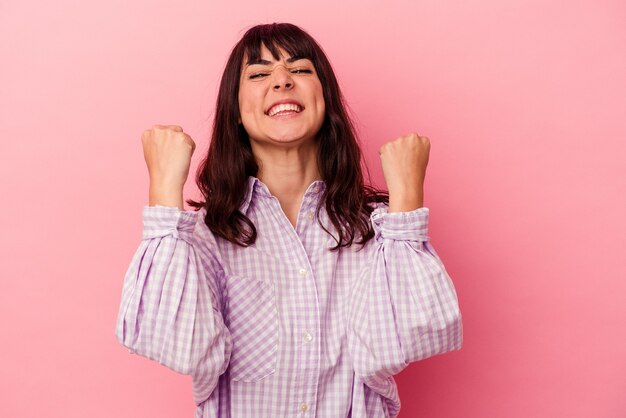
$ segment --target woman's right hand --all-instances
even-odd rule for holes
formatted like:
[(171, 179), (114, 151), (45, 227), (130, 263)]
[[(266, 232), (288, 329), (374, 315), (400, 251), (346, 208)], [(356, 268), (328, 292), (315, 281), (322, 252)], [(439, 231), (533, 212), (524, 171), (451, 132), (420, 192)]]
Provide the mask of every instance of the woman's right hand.
[(150, 179), (150, 205), (177, 206), (183, 211), (182, 198), (183, 186), (187, 179), (192, 155), (195, 149), (195, 144), (191, 137), (182, 131), (182, 127), (169, 125), (154, 125), (151, 129), (144, 131), (142, 137), (144, 156), (148, 168)]

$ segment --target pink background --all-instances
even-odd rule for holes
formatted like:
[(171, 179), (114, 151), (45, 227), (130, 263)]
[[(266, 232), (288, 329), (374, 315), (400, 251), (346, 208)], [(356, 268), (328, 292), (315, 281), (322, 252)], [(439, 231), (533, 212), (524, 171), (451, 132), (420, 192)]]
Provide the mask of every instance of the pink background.
[[(0, 417), (192, 417), (191, 380), (149, 360), (130, 355), (113, 337), (124, 274), (141, 236), (141, 207), (147, 203), (148, 179), (140, 143), (141, 132), (156, 123), (181, 125), (198, 143), (192, 164), (192, 174), (206, 149), (219, 79), (230, 49), (251, 24), (287, 21), (300, 25), (319, 41), (331, 59), (360, 130), (372, 174), (378, 185), (384, 185), (377, 155), (378, 146), (413, 130), (432, 139), (424, 205), (431, 209), (431, 237), (457, 287), (464, 319), (465, 343), (463, 350), (413, 364), (397, 376), (403, 406), (400, 417), (626, 417), (626, 144), (626, 7), (623, 1), (579, 1), (383, 2), (379, 1), (253, 2), (166, 1), (38, 2), (0, 2), (0, 187), (2, 191), (0, 249), (1, 256), (0, 327), (1, 336)], [(191, 175), (186, 188), (187, 197), (198, 197)]]

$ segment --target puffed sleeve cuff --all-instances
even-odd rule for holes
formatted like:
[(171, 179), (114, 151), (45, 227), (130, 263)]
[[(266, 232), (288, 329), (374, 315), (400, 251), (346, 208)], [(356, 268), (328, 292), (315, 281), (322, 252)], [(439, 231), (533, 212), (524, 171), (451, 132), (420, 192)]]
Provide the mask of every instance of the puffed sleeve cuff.
[(388, 213), (388, 206), (375, 208), (370, 217), (374, 230), (376, 239), (386, 239), (412, 241), (427, 241), (431, 238), (428, 235), (428, 224), (429, 208), (425, 207), (421, 207), (411, 211), (395, 212)]
[(170, 235), (176, 238), (180, 238), (189, 242), (197, 220), (198, 211), (181, 211), (178, 207), (160, 206), (162, 205), (150, 206), (147, 205), (143, 207), (142, 216), (143, 223), (142, 240), (168, 236)]

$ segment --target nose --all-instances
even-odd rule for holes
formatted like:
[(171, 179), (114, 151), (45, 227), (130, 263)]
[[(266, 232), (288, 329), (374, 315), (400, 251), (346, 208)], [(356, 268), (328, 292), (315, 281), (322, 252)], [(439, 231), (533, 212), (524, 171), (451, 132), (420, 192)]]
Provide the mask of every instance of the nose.
[(284, 86), (285, 89), (290, 89), (293, 85), (293, 80), (289, 71), (289, 70), (282, 66), (277, 66), (273, 71), (273, 81), (274, 89), (277, 90)]

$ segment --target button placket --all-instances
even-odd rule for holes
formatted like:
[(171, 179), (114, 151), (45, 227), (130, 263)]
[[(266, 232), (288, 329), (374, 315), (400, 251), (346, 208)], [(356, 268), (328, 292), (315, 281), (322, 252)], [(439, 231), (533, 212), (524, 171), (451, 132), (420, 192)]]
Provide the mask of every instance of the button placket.
[[(308, 221), (315, 220), (315, 212), (312, 206), (312, 196), (305, 195), (299, 209), (295, 227), (287, 228), (286, 215), (280, 209), (277, 200), (274, 214), (278, 226), (282, 227), (290, 236), (294, 238), (293, 242), (287, 242), (287, 245), (294, 246), (289, 250), (293, 251), (294, 258), (291, 262), (291, 275), (298, 279), (294, 285), (303, 297), (302, 301), (311, 309), (319, 310), (318, 301), (314, 295), (317, 290), (314, 278), (314, 271), (304, 246), (301, 233), (312, 224)], [(301, 322), (294, 325), (301, 330), (299, 348), (305, 361), (300, 365), (303, 384), (303, 390), (298, 395), (302, 401), (295, 406), (299, 416), (304, 417), (315, 415), (315, 403), (302, 402), (307, 399), (315, 399), (317, 394), (316, 390), (312, 390), (319, 382), (319, 369), (320, 355), (318, 345), (314, 343), (316, 334), (320, 332), (317, 315), (305, 319)]]

